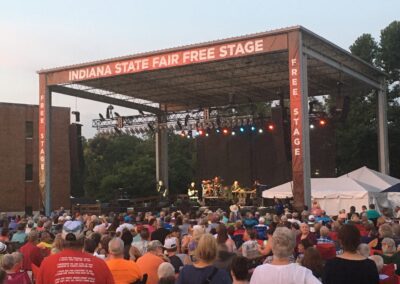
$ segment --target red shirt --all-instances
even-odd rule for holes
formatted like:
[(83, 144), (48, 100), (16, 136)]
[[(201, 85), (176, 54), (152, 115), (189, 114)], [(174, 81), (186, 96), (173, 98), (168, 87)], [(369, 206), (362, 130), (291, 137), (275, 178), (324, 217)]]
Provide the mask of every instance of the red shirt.
[(113, 277), (106, 263), (101, 259), (87, 253), (75, 250), (65, 249), (59, 253), (46, 257), (43, 261), (40, 267), (40, 271), (36, 281), (37, 284), (47, 284), (51, 283), (58, 284), (80, 284), (86, 283), (113, 284), (114, 282)]
[(25, 270), (32, 270), (31, 265), (33, 262), (36, 266), (40, 266), (43, 259), (43, 255), (41, 253), (41, 249), (39, 248), (35, 245), (30, 242), (27, 242), (26, 244), (22, 246), (19, 250), (23, 255), (23, 263), (22, 268)]

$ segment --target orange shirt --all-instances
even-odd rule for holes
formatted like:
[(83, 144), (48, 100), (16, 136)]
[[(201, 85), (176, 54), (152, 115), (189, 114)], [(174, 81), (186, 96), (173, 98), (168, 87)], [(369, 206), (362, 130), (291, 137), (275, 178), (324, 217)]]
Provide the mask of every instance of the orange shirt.
[(137, 262), (138, 265), (143, 274), (147, 274), (148, 275), (148, 279), (146, 283), (147, 284), (157, 284), (159, 279), (158, 278), (157, 272), (159, 265), (161, 265), (164, 261), (162, 258), (157, 256), (152, 253), (148, 252), (138, 259)]
[(134, 282), (142, 278), (142, 274), (139, 268), (139, 267), (134, 261), (130, 260), (126, 260), (121, 258), (122, 259), (111, 259), (106, 261), (106, 263), (112, 274), (115, 282), (115, 284), (129, 284)]

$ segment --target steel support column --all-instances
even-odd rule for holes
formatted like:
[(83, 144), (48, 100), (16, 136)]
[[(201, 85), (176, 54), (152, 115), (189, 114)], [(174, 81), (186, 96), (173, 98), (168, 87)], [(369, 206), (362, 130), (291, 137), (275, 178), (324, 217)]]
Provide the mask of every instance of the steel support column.
[(156, 131), (155, 135), (156, 157), (156, 176), (157, 182), (162, 181), (167, 189), (169, 189), (168, 170), (168, 130), (163, 128)]
[(378, 105), (377, 109), (378, 113), (377, 112), (378, 122), (378, 131), (379, 163), (379, 171), (384, 174), (389, 174), (389, 156), (388, 141), (387, 118), (387, 96), (385, 84), (385, 80), (381, 78), (381, 85), (378, 91)]
[(298, 210), (302, 210), (304, 205), (310, 206), (311, 202), (310, 162), (309, 129), (308, 102), (307, 64), (307, 57), (303, 52), (302, 32), (293, 32), (288, 35), (289, 43), (289, 59), (290, 100), (291, 138), (292, 160), (292, 171), (293, 187), (294, 207)]

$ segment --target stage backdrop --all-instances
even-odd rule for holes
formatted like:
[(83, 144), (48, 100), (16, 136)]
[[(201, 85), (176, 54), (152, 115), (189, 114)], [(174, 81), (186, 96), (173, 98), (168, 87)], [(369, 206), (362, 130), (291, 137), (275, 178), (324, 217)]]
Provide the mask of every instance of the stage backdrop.
[[(265, 130), (263, 134), (246, 130), (245, 134), (238, 134), (234, 136), (219, 134), (213, 134), (208, 137), (200, 137), (196, 139), (197, 161), (197, 165), (196, 178), (197, 182), (206, 179), (211, 179), (216, 176), (220, 176), (224, 180), (223, 185), (232, 185), (234, 180), (238, 180), (242, 186), (250, 187), (255, 179), (259, 179), (261, 183), (272, 187), (291, 180), (291, 162), (290, 141), (285, 141), (281, 111), (277, 108), (272, 112), (272, 117), (275, 127), (274, 131), (270, 132)], [(333, 129), (332, 125), (329, 124), (322, 128), (317, 127), (310, 132), (311, 172), (312, 177), (334, 177), (336, 164), (335, 161), (335, 142)], [(290, 137), (287, 132), (285, 137)]]

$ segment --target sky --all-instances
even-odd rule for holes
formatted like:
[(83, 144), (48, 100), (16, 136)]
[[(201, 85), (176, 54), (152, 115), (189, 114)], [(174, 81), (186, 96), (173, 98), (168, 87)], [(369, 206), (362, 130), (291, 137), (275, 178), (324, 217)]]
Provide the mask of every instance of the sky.
[[(180, 0), (153, 0), (110, 1), (100, 0), (67, 0), (6, 1), (2, 0), (0, 8), (0, 102), (31, 104), (38, 104), (38, 70), (80, 63), (143, 52), (220, 39), (292, 26), (301, 25), (347, 50), (350, 45), (363, 33), (370, 33), (375, 39), (379, 40), (381, 30), (393, 21), (399, 20), (400, 0), (346, 0), (325, 1), (321, 0), (282, 0), (278, 1), (260, 0)], [(98, 117), (99, 112), (104, 113), (107, 105), (86, 100), (55, 94), (53, 98), (53, 105), (68, 107), (81, 112), (84, 136), (91, 137), (97, 132), (91, 126), (91, 120)], [(123, 115), (131, 115), (137, 112), (115, 106), (114, 110)]]

